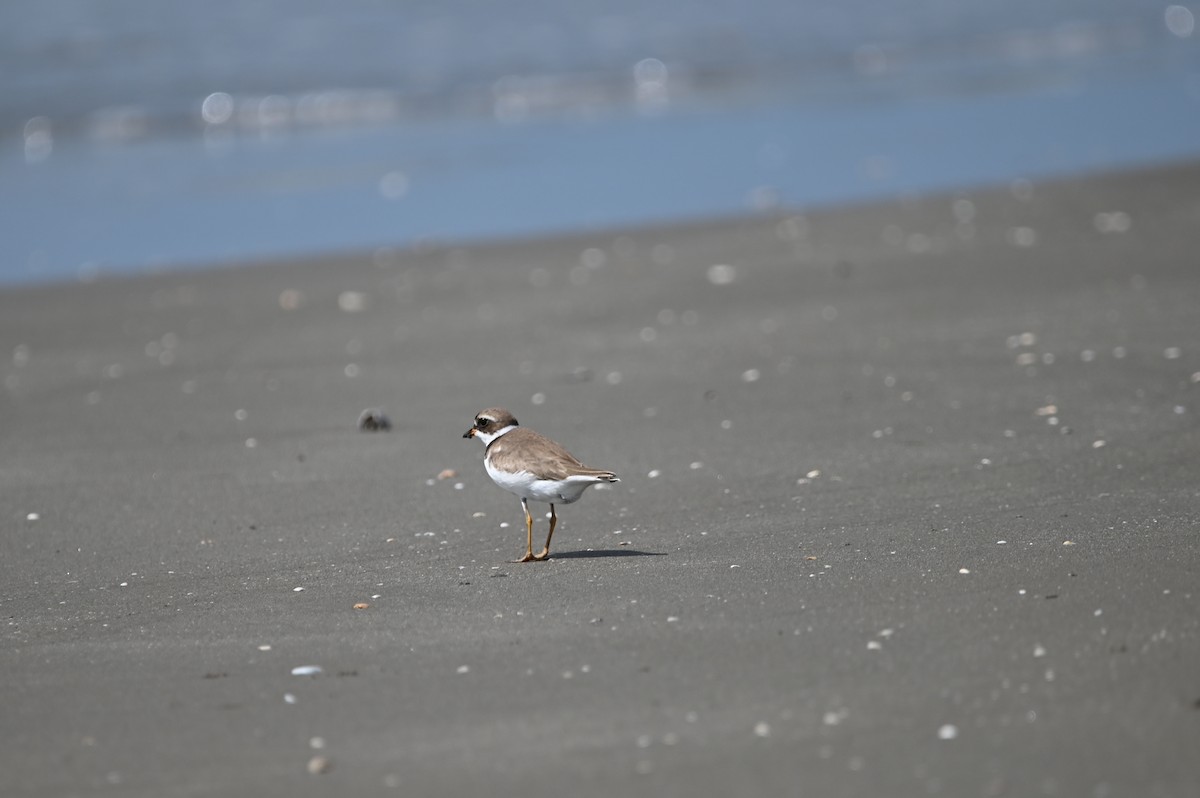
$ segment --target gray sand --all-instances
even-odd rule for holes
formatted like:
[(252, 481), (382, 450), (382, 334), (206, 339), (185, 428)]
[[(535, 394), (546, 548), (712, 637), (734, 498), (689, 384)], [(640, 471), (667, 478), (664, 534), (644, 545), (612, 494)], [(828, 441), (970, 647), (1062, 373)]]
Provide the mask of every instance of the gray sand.
[[(441, 248), (0, 292), (0, 441), (1, 793), (13, 795), (725, 795), (1180, 796), (1200, 794), (1200, 266), (1200, 164), (1160, 170), (808, 214), (454, 249)], [(485, 478), (481, 445), (460, 439), (476, 410), (498, 404), (623, 481), (563, 509), (552, 562), (509, 565), (524, 548), (519, 502)], [(391, 432), (358, 432), (359, 412), (380, 406), (394, 422)]]

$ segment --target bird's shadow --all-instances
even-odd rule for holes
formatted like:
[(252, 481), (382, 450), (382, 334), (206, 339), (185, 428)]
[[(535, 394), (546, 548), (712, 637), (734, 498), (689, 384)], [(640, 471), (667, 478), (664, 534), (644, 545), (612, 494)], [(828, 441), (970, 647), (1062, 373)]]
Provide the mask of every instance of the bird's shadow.
[(666, 556), (666, 552), (654, 552), (631, 549), (601, 549), (597, 550), (582, 550), (559, 552), (553, 553), (549, 559), (573, 559), (617, 557), (660, 556)]

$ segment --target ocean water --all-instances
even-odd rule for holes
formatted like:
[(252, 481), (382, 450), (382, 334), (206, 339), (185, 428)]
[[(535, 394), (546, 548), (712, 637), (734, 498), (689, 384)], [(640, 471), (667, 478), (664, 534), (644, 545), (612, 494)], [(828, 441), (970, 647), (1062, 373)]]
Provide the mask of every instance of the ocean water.
[(304, 254), (588, 230), (986, 185), (1200, 156), (1200, 7), (1140, 0), (758, 0), (558, 2), (539, 1), (223, 0), (188, 5), (136, 0), (8, 0), (0, 6), (0, 285), (234, 263)]

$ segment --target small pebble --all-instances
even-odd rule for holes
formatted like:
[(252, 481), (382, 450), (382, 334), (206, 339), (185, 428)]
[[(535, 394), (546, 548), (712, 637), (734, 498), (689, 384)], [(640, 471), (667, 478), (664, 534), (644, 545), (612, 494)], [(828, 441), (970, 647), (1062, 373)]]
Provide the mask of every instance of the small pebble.
[(363, 610), (368, 609), (370, 605), (365, 602), (358, 602), (353, 605), (353, 609), (358, 610)]
[(457, 471), (451, 468), (446, 468), (439, 472), (436, 477), (439, 481), (453, 478), (457, 476)]
[(958, 731), (957, 727), (951, 724), (943, 724), (938, 730), (938, 738), (942, 740), (950, 740), (955, 739), (958, 735)]
[(320, 666), (310, 665), (294, 667), (291, 671), (291, 675), (296, 676), (312, 676), (321, 674), (323, 670)]
[(392, 423), (389, 417), (381, 410), (377, 408), (367, 408), (360, 413), (357, 426), (360, 431), (371, 432), (388, 431), (392, 429)]
[(758, 722), (754, 728), (754, 734), (758, 737), (764, 738), (770, 736), (771, 730), (769, 725), (764, 722)]

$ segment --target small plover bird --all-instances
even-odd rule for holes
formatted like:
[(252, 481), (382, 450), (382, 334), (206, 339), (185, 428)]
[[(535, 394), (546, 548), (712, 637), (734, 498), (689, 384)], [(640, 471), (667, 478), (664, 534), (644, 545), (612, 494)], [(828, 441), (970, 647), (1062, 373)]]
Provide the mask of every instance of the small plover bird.
[[(557, 521), (554, 504), (568, 504), (577, 501), (588, 487), (602, 483), (615, 483), (619, 481), (614, 472), (586, 467), (558, 443), (530, 429), (520, 427), (511, 413), (499, 408), (489, 408), (477, 414), (472, 427), (463, 434), (464, 438), (479, 438), (486, 446), (484, 462), (487, 473), (498, 486), (520, 497), (527, 528), (527, 549), (524, 557), (513, 562), (541, 561), (548, 559), (550, 545)], [(550, 503), (549, 531), (543, 551), (535, 555), (532, 549), (532, 518), (528, 506), (529, 500)]]

